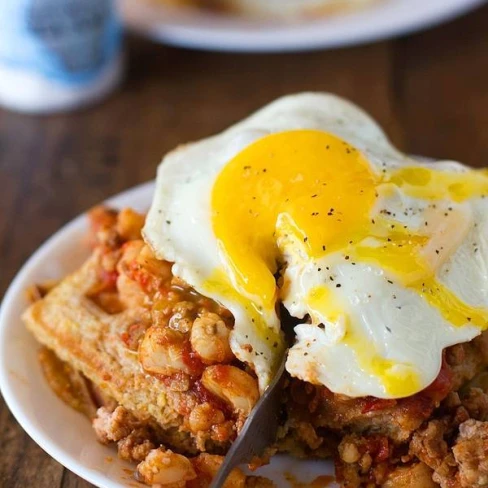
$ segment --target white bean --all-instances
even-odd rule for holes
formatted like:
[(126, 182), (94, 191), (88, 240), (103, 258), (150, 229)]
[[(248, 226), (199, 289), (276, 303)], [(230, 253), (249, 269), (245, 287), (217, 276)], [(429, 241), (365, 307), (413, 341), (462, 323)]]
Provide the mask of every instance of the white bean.
[(159, 448), (151, 451), (145, 459), (138, 465), (137, 470), (140, 477), (147, 485), (154, 485), (158, 484), (164, 486), (181, 483), (181, 487), (185, 487), (185, 482), (196, 478), (196, 473), (190, 461), (185, 457), (175, 453), (170, 450), (166, 450)]
[(247, 416), (249, 414), (259, 398), (259, 393), (257, 381), (250, 375), (234, 366), (224, 365), (214, 365), (206, 368), (202, 376), (202, 383), (206, 389), (231, 405), (234, 410)]
[(220, 316), (214, 313), (208, 313), (195, 319), (191, 331), (191, 342), (192, 348), (206, 364), (223, 363), (232, 361), (234, 357), (229, 344), (229, 339), (230, 331)]
[(191, 368), (185, 363), (184, 358), (185, 336), (179, 332), (171, 329), (166, 329), (152, 326), (147, 330), (139, 348), (139, 359), (144, 369), (149, 372), (169, 376), (181, 372), (192, 374)]

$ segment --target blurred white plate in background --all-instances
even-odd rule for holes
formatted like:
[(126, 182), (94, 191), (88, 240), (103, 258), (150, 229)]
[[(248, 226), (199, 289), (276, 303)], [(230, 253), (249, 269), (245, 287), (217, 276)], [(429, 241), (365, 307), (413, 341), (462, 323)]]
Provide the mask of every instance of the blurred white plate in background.
[[(39, 345), (23, 325), (20, 316), (28, 305), (25, 291), (29, 285), (52, 279), (58, 279), (75, 270), (89, 255), (89, 247), (84, 243), (88, 230), (87, 220), (83, 214), (64, 227), (50, 238), (25, 264), (12, 283), (4, 298), (0, 312), (0, 390), (9, 408), (19, 423), (34, 441), (51, 456), (71, 471), (100, 488), (116, 488), (144, 486), (135, 482), (132, 476), (134, 466), (117, 458), (116, 450), (98, 443), (89, 420), (63, 403), (51, 390), (44, 378), (38, 360)], [(283, 456), (275, 456), (270, 465), (259, 469), (257, 473), (274, 480), (280, 488), (298, 486), (286, 480), (295, 478), (299, 482), (305, 483), (333, 473), (333, 466), (331, 461), (305, 461)], [(122, 193), (106, 202), (115, 208), (130, 207), (144, 213), (150, 207), (155, 183), (150, 182)], [(325, 482), (314, 486), (334, 487)]]
[(130, 29), (160, 42), (180, 46), (207, 50), (253, 52), (278, 52), (308, 50), (344, 46), (378, 40), (401, 35), (432, 26), (451, 19), (485, 3), (487, 0), (379, 0), (368, 7), (352, 12), (321, 17), (314, 20), (290, 23), (268, 22), (242, 17), (212, 13), (194, 9), (187, 9), (151, 4), (144, 0), (118, 0), (127, 25)]

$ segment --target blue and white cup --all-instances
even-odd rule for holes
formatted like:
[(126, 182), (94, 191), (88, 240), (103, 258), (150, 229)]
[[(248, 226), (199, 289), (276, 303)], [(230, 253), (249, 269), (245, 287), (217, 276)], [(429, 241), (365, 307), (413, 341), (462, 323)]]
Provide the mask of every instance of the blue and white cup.
[(120, 81), (123, 69), (122, 42), (122, 31), (113, 0), (0, 0), (0, 104), (8, 108), (26, 112), (39, 113), (54, 112), (79, 107), (97, 100), (108, 94)]

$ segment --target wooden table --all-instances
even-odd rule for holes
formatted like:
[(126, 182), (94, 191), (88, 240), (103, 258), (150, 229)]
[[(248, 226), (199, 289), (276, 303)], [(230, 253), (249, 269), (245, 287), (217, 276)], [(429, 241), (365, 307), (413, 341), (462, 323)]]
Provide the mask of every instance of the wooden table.
[[(24, 261), (48, 237), (76, 215), (110, 195), (152, 178), (163, 153), (180, 143), (217, 132), (280, 95), (307, 90), (326, 90), (347, 97), (361, 105), (383, 125), (394, 142), (408, 152), (436, 157), (452, 158), (477, 166), (488, 165), (488, 5), (462, 18), (426, 32), (397, 40), (332, 51), (299, 54), (241, 55), (196, 52), (162, 47), (139, 39), (128, 39), (129, 67), (126, 80), (119, 92), (101, 105), (78, 113), (47, 117), (32, 117), (0, 111), (0, 297)], [(42, 451), (20, 428), (0, 398), (0, 488), (70, 488), (91, 486), (66, 470)]]

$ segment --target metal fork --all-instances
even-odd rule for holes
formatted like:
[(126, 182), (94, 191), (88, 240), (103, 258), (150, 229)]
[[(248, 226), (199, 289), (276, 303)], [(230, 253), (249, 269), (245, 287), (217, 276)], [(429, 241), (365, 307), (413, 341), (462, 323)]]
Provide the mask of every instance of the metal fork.
[[(221, 488), (232, 470), (239, 465), (249, 463), (254, 457), (262, 455), (267, 447), (271, 446), (275, 442), (279, 424), (280, 400), (285, 378), (285, 367), (288, 350), (283, 354), (280, 365), (273, 380), (255, 406), (236, 440), (232, 445), (225, 458), (216, 476), (208, 488)], [(293, 329), (296, 324), (283, 307), (281, 323), (287, 341), (290, 346), (293, 339)]]

